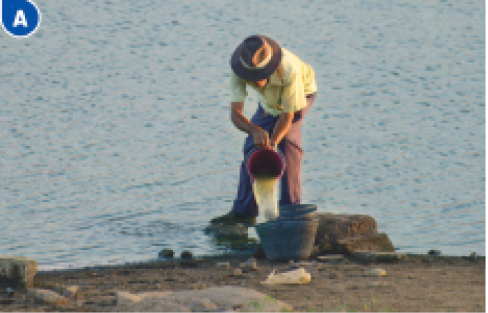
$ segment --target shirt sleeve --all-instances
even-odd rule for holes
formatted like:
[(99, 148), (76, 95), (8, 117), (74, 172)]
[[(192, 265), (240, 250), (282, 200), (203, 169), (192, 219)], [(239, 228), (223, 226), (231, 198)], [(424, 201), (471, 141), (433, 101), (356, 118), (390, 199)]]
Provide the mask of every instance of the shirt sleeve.
[(234, 73), (231, 70), (230, 79), (230, 101), (233, 102), (243, 102), (247, 96), (246, 84), (245, 81), (240, 78)]
[(288, 84), (284, 83), (283, 91), (281, 99), (282, 105), (282, 112), (289, 113), (293, 113), (300, 110), (306, 106), (306, 102), (303, 81), (300, 76), (301, 75), (296, 74), (292, 74), (288, 82)]

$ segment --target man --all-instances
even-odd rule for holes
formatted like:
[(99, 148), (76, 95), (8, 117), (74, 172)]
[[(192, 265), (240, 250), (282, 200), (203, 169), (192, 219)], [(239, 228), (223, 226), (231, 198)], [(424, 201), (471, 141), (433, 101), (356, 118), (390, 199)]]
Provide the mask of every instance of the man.
[[(235, 50), (230, 60), (231, 70), (231, 107), (230, 118), (234, 125), (239, 129), (249, 134), (243, 148), (245, 158), (254, 147), (277, 147), (284, 155), (286, 162), (286, 168), (281, 180), (281, 194), (280, 205), (293, 204), (300, 204), (301, 196), (301, 167), (303, 152), (301, 145), (301, 127), (304, 116), (314, 102), (317, 88), (313, 69), (289, 51), (281, 47), (271, 38), (264, 36), (249, 36)], [(246, 165), (243, 161), (240, 172), (238, 192), (231, 211), (223, 216), (212, 219), (210, 223), (241, 224), (255, 225), (258, 211)], [(247, 86), (254, 88), (259, 94), (260, 102), (257, 110), (250, 121), (242, 113)]]

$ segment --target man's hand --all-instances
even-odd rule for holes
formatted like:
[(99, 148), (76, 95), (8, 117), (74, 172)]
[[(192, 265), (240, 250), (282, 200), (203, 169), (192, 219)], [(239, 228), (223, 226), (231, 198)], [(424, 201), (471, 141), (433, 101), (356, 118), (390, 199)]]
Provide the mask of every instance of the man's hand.
[(264, 130), (260, 128), (257, 128), (251, 132), (254, 142), (254, 144), (261, 148), (265, 147), (269, 147), (270, 143), (269, 138), (269, 133)]
[(270, 139), (270, 144), (276, 146), (278, 145), (288, 132), (291, 126), (293, 121), (294, 113), (282, 113), (278, 119), (276, 124), (272, 135)]
[(231, 102), (231, 107), (230, 118), (234, 125), (239, 129), (251, 135), (253, 139), (256, 146), (261, 147), (269, 147), (270, 143), (269, 134), (264, 130), (247, 119), (242, 113), (243, 108), (244, 106), (244, 102)]

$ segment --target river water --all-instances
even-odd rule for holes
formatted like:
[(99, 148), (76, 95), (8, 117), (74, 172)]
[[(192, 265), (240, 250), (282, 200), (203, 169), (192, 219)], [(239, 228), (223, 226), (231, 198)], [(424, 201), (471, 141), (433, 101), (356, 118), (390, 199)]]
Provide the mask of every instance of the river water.
[[(229, 121), (229, 57), (236, 45), (250, 34), (263, 33), (273, 38), (315, 68), (319, 92), (313, 108), (305, 118), (304, 137), (303, 202), (317, 204), (320, 212), (368, 214), (377, 219), (379, 231), (386, 232), (399, 251), (424, 253), (433, 248), (452, 255), (485, 254), (485, 3), (481, 1), (427, 0), (389, 1), (285, 1), (175, 0), (155, 1), (86, 1), (34, 0), (42, 13), (42, 25), (32, 37), (18, 40), (0, 30), (0, 254), (23, 255), (37, 259), (41, 269), (60, 268), (139, 261), (155, 257), (163, 248), (172, 248), (178, 254), (187, 248), (197, 254), (220, 253), (224, 248), (202, 232), (209, 219), (228, 211), (236, 194), (243, 136)], [(244, 112), (249, 116), (255, 110), (257, 96), (251, 93)]]

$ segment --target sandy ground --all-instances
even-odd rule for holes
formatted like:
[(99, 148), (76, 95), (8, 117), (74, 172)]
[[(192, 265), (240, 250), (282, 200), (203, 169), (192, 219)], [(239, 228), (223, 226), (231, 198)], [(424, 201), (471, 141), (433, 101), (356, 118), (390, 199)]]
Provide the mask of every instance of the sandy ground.
[[(79, 285), (80, 289), (76, 297), (61, 305), (49, 305), (37, 303), (21, 292), (16, 292), (10, 300), (4, 290), (0, 295), (0, 311), (116, 311), (115, 291), (123, 290), (135, 293), (149, 291), (200, 289), (212, 286), (237, 285), (249, 287), (292, 305), (295, 311), (347, 311), (380, 311), (384, 312), (395, 311), (445, 311), (485, 311), (485, 257), (479, 257), (475, 260), (461, 257), (435, 257), (410, 255), (407, 259), (393, 263), (365, 263), (349, 257), (338, 263), (332, 264), (319, 262), (304, 264), (304, 268), (313, 275), (311, 283), (304, 285), (282, 285), (266, 286), (261, 284), (273, 270), (280, 272), (292, 269), (297, 264), (283, 263), (273, 263), (263, 259), (257, 259), (258, 270), (243, 270), (243, 275), (233, 275), (234, 272), (247, 257), (241, 256), (215, 257), (204, 258), (197, 261), (186, 261), (176, 260), (107, 267), (97, 267), (63, 271), (41, 272), (36, 275), (34, 283), (36, 288), (53, 288), (57, 285)], [(386, 276), (378, 277), (367, 276), (364, 272), (377, 268), (386, 270)], [(229, 262), (230, 269), (215, 265), (220, 262)]]

